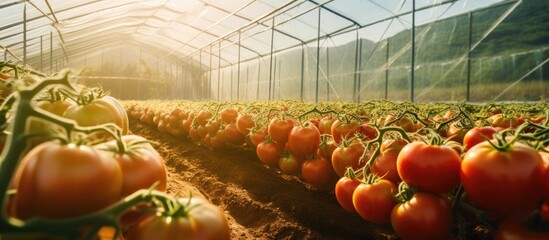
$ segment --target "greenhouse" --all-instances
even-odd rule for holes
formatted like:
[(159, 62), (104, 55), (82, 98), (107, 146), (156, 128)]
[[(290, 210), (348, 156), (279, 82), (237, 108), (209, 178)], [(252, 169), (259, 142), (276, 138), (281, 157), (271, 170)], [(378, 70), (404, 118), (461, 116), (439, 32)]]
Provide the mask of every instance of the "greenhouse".
[(0, 0), (0, 151), (0, 189), (2, 208), (0, 219), (0, 240), (9, 239), (445, 239), (549, 239), (549, 104), (549, 1), (540, 0), (123, 0)]

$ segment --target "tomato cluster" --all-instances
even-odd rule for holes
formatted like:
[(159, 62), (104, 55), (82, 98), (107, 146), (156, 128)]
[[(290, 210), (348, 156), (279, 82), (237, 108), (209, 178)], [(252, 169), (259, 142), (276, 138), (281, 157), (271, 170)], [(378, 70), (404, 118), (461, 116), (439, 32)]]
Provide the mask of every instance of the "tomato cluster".
[(369, 222), (380, 224), (390, 224), (401, 239), (441, 239), (463, 233), (459, 230), (472, 224), (479, 224), (495, 234), (505, 231), (503, 221), (518, 216), (522, 229), (545, 235), (539, 224), (532, 226), (526, 224), (541, 218), (542, 206), (549, 206), (548, 169), (548, 145), (549, 134), (547, 118), (544, 114), (545, 104), (533, 105), (472, 105), (458, 106), (450, 104), (426, 105), (408, 105), (376, 100), (365, 104), (346, 104), (328, 103), (315, 105), (288, 101), (244, 103), (193, 103), (176, 101), (165, 103), (155, 102), (131, 101), (126, 103), (128, 112), (133, 117), (178, 137), (185, 136), (216, 149), (229, 145), (244, 146), (256, 152), (259, 160), (285, 174), (294, 175), (320, 190), (334, 189), (335, 197), (344, 210), (356, 213)]
[(167, 178), (164, 160), (147, 139), (129, 132), (129, 123), (125, 108), (120, 101), (107, 95), (100, 89), (73, 84), (68, 72), (63, 72), (53, 77), (35, 76), (35, 82), (20, 89), (16, 86), (24, 86), (19, 82), (27, 80), (17, 77), (26, 69), (7, 63), (0, 63), (1, 81), (9, 81), (12, 88), (2, 103), (0, 123), (4, 134), (0, 164), (2, 211), (0, 218), (0, 239), (56, 238), (61, 239), (170, 239), (174, 236), (190, 239), (229, 239), (230, 233), (226, 217), (216, 206), (199, 197), (179, 198), (166, 194)]

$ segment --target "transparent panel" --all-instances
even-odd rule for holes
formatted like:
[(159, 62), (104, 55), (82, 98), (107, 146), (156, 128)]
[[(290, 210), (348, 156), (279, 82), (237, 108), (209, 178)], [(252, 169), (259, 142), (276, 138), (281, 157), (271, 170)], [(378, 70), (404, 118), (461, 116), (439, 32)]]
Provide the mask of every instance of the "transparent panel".
[(277, 84), (275, 88), (275, 94), (276, 98), (281, 99), (301, 99), (302, 84), (301, 79), (303, 54), (304, 52), (301, 46), (281, 52), (276, 55), (275, 75), (274, 80), (275, 78)]

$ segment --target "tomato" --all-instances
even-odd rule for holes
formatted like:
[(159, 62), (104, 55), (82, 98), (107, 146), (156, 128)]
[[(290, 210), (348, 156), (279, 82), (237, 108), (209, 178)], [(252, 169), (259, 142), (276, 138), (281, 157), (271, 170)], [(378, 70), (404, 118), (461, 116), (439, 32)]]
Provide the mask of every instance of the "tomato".
[(227, 124), (235, 122), (238, 116), (238, 111), (235, 109), (229, 108), (225, 108), (219, 112), (221, 118), (223, 122)]
[(319, 131), (313, 124), (307, 123), (303, 126), (296, 126), (292, 129), (288, 135), (287, 150), (297, 157), (303, 159), (307, 156), (315, 154), (321, 141), (321, 137)]
[[(410, 119), (406, 117), (401, 117), (396, 123), (392, 123), (395, 125), (401, 127), (404, 131), (409, 132), (414, 132), (416, 129), (415, 123)], [(392, 115), (388, 115), (385, 119), (384, 123), (386, 123), (383, 125), (387, 125), (390, 122), (396, 119), (396, 117)]]
[(122, 186), (122, 172), (119, 164), (108, 157), (101, 156), (99, 152), (90, 147), (71, 144), (65, 145), (54, 142), (47, 142), (39, 145), (33, 149), (23, 158), (14, 178), (14, 183), (17, 189), (17, 193), (15, 199), (17, 216), (23, 219), (37, 216), (55, 219), (81, 216), (101, 209), (113, 203), (119, 199)]
[(465, 192), (471, 200), (473, 204), (485, 210), (494, 211), (505, 214), (514, 211), (523, 211), (528, 212), (536, 208), (542, 198), (542, 192), (544, 168), (542, 159), (535, 149), (523, 143), (516, 142), (508, 147), (508, 149), (499, 150), (495, 148), (487, 141), (478, 144), (465, 153), (461, 165), (461, 179)]
[(192, 240), (219, 240), (230, 239), (230, 231), (227, 219), (221, 210), (216, 206), (210, 203), (206, 200), (195, 196), (191, 198), (179, 198), (178, 202), (185, 207), (185, 214), (173, 216), (153, 215), (146, 217), (137, 224), (133, 225), (127, 232), (126, 240), (148, 240), (152, 239), (159, 240), (185, 239)]
[(360, 126), (361, 126), (359, 122), (355, 120), (352, 120), (348, 122), (342, 122), (338, 119), (337, 118), (332, 125), (331, 129), (331, 133), (335, 142), (338, 144), (342, 141), (343, 138), (350, 138), (354, 136), (355, 134), (360, 132), (361, 128)]
[(258, 144), (256, 149), (256, 153), (258, 157), (264, 164), (272, 166), (278, 164), (281, 155), (283, 151), (283, 149), (277, 142), (268, 140), (269, 141), (263, 141)]
[(369, 124), (365, 123), (361, 125), (360, 131), (365, 138), (365, 140), (370, 140), (375, 139), (378, 135), (379, 134), (376, 128)]
[(117, 110), (118, 115), (120, 116), (122, 120), (121, 126), (122, 132), (120, 133), (124, 134), (128, 134), (129, 130), (129, 121), (128, 116), (124, 108), (124, 105), (117, 99), (111, 96), (106, 95), (108, 96), (104, 96), (100, 99), (109, 103), (114, 106)]
[(128, 196), (138, 190), (143, 189), (148, 189), (156, 183), (158, 184), (155, 189), (161, 191), (166, 191), (167, 175), (164, 160), (151, 144), (146, 142), (147, 140), (141, 136), (133, 135), (126, 135), (122, 137), (122, 141), (125, 141), (128, 149), (124, 153), (117, 149), (117, 144), (116, 140), (112, 140), (103, 144), (97, 146), (100, 150), (101, 148), (110, 149), (114, 149), (114, 152), (107, 152), (106, 154), (119, 163), (122, 171), (122, 188), (120, 193), (122, 197)]
[(199, 112), (196, 117), (196, 121), (199, 125), (204, 126), (205, 126), (208, 121), (213, 115), (211, 111), (205, 110), (203, 110)]
[(471, 129), (469, 128), (460, 127), (456, 126), (456, 123), (451, 123), (448, 129), (447, 134), (447, 138), (457, 142), (463, 144), (463, 141), (465, 134)]
[(327, 141), (324, 141), (319, 144), (317, 151), (317, 155), (326, 159), (331, 160), (332, 158), (333, 153), (337, 147), (337, 146), (334, 140), (330, 137)]
[(335, 188), (335, 192), (336, 198), (338, 202), (342, 207), (344, 209), (349, 212), (356, 212), (356, 210), (353, 203), (353, 194), (356, 188), (361, 184), (359, 180), (349, 178), (344, 176), (340, 178), (336, 184)]
[(398, 174), (397, 165), (397, 159), (400, 151), (392, 149), (390, 149), (381, 153), (375, 161), (371, 167), (371, 171), (376, 175), (388, 180), (394, 183), (400, 183), (402, 180)]
[(248, 135), (250, 133), (250, 129), (252, 129), (253, 128), (255, 124), (252, 116), (248, 114), (244, 114), (246, 115), (239, 115), (237, 118), (236, 122), (238, 130), (244, 135)]
[(268, 133), (271, 137), (271, 139), (278, 142), (281, 146), (285, 146), (287, 141), (288, 141), (288, 136), (290, 132), (293, 128), (294, 126), (294, 122), (293, 120), (288, 118), (284, 120), (277, 118), (273, 118), (270, 122), (268, 126)]
[(337, 119), (336, 117), (329, 115), (331, 116), (326, 116), (321, 119), (320, 119), (319, 123), (319, 127), (318, 127), (321, 134), (331, 134), (331, 127), (333, 124)]
[(244, 141), (245, 135), (242, 134), (238, 129), (235, 123), (231, 123), (226, 125), (224, 131), (225, 135), (228, 140), (229, 141), (234, 144), (242, 144)]
[(206, 132), (212, 135), (215, 135), (219, 130), (221, 126), (221, 124), (220, 120), (210, 120), (205, 126)]
[(394, 199), (394, 195), (399, 192), (395, 183), (384, 179), (380, 179), (370, 184), (360, 184), (354, 191), (352, 198), (353, 205), (355, 209), (361, 217), (370, 222), (381, 224), (390, 223), (391, 213), (397, 203)]
[(287, 154), (282, 156), (279, 160), (278, 165), (281, 171), (286, 174), (292, 175), (296, 175), (300, 172), (300, 168), (301, 166), (299, 161), (293, 154), (289, 153)]
[(36, 106), (42, 109), (54, 114), (58, 116), (63, 116), (64, 112), (70, 107), (76, 104), (66, 101), (52, 101), (54, 102), (48, 101), (40, 101), (36, 103)]
[(457, 186), (460, 182), (460, 171), (461, 159), (454, 149), (447, 146), (442, 146), (430, 145), (423, 142), (413, 142), (406, 145), (400, 152), (397, 158), (397, 170), (401, 179), (411, 187), (417, 188), (422, 191), (437, 193), (448, 192)]
[(250, 142), (255, 146), (257, 146), (260, 142), (264, 141), (267, 135), (267, 131), (266, 128), (262, 127), (258, 129), (253, 128), (250, 133)]
[(463, 147), (464, 145), (466, 151), (468, 150), (479, 143), (484, 141), (487, 139), (493, 139), (493, 135), (497, 133), (497, 129), (493, 127), (489, 126), (485, 126), (481, 127), (476, 127), (469, 130), (465, 135), (463, 139)]
[(451, 208), (449, 202), (441, 196), (435, 194), (424, 192), (418, 192), (409, 200), (403, 203), (397, 204), (393, 209), (391, 215), (391, 224), (398, 237), (404, 240), (412, 240), (416, 239), (421, 240), (432, 240), (447, 239), (450, 234), (453, 227), (453, 218)]
[(344, 143), (335, 149), (332, 155), (332, 160), (331, 158), (332, 165), (336, 173), (339, 177), (343, 177), (347, 168), (350, 167), (355, 170), (361, 167), (366, 163), (360, 163), (360, 159), (363, 154), (365, 150), (364, 146), (357, 139), (351, 143), (347, 145)]
[(316, 187), (321, 188), (327, 186), (332, 180), (335, 176), (333, 169), (329, 161), (323, 158), (316, 158), (314, 159), (309, 159), (304, 161), (301, 166), (301, 172), (303, 177), (305, 181)]
[[(128, 129), (125, 125), (124, 120), (125, 112), (123, 117), (120, 113), (116, 106), (109, 102), (105, 100), (101, 99), (97, 99), (86, 105), (74, 105), (67, 108), (62, 117), (64, 117), (75, 120), (79, 126), (96, 126), (101, 124), (110, 123), (114, 123), (122, 129), (122, 134), (127, 133)], [(94, 135), (98, 137), (103, 137), (108, 136), (104, 133), (99, 134)]]
[(506, 116), (504, 116), (500, 113), (489, 117), (487, 120), (491, 125), (493, 127), (500, 128), (504, 129), (517, 127), (519, 125), (518, 121), (516, 117)]

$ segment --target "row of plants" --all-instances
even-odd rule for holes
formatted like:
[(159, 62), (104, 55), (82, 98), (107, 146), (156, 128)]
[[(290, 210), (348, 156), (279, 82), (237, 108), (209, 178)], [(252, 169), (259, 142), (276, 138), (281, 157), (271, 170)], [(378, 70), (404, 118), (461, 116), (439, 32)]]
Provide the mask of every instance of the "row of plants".
[(468, 104), (464, 103), (434, 103), (414, 104), (406, 102), (374, 101), (363, 103), (348, 103), (334, 102), (311, 104), (289, 100), (265, 102), (201, 102), (148, 100), (150, 101), (125, 101), (126, 109), (131, 117), (155, 127), (161, 132), (192, 140), (216, 150), (230, 145), (243, 147), (256, 152), (258, 157), (264, 164), (285, 174), (296, 176), (320, 191), (333, 191), (336, 199), (345, 210), (356, 213), (369, 222), (377, 224), (390, 224), (400, 239), (443, 239), (453, 236), (465, 239), (472, 225), (488, 229), (491, 239), (547, 239), (549, 235), (548, 223), (549, 213), (549, 137), (547, 104), (543, 102), (533, 104), (511, 103)]
[(164, 161), (151, 142), (143, 137), (129, 133), (128, 117), (122, 103), (100, 88), (84, 86), (77, 83), (77, 78), (68, 70), (49, 75), (7, 62), (0, 62), (0, 89), (2, 100), (0, 119), (2, 152), (0, 156), (0, 198), (1, 204), (0, 227), (0, 239), (172, 239), (176, 238), (195, 239), (230, 239), (230, 231), (227, 220), (223, 212), (204, 198), (175, 196), (166, 192), (167, 176)]

